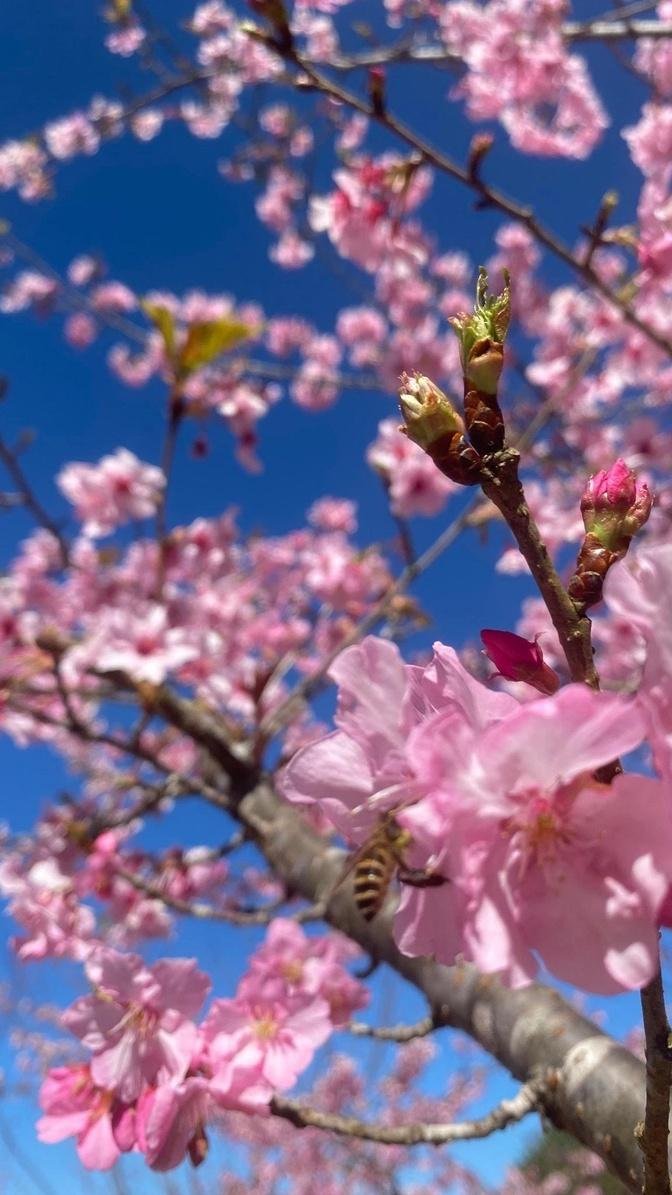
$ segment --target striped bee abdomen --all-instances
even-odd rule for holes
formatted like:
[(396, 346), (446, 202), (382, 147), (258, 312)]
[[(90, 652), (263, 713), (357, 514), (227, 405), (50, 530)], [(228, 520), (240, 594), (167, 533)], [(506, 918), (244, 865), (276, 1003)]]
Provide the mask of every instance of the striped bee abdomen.
[(372, 920), (380, 910), (383, 904), (398, 862), (386, 828), (382, 828), (366, 845), (365, 850), (355, 867), (354, 876), (354, 897), (357, 908), (366, 921)]

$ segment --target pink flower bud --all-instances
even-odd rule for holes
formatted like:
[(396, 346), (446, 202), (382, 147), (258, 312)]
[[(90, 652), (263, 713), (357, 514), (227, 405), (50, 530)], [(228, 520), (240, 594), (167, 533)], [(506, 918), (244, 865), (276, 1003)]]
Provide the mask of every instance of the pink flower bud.
[(556, 692), (560, 683), (557, 674), (545, 663), (541, 649), (536, 640), (529, 641), (511, 632), (489, 629), (480, 631), (485, 653), (498, 670), (497, 675), (509, 680), (526, 682), (541, 692), (548, 695)]
[(634, 502), (636, 493), (636, 476), (622, 458), (618, 458), (608, 470), (601, 470), (589, 479), (581, 501), (582, 513), (600, 510), (614, 510), (627, 511)]
[(635, 474), (620, 457), (609, 469), (600, 471), (589, 479), (581, 500), (581, 510), (586, 532), (594, 534), (603, 546), (615, 549), (623, 538), (631, 538), (646, 522), (651, 512), (653, 497), (645, 483), (638, 482)]

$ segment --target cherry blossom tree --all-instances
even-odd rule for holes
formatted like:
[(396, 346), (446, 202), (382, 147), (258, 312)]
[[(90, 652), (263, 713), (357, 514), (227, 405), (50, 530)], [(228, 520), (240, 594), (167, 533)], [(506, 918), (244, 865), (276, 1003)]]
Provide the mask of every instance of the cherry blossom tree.
[[(214, 1138), (238, 1153), (218, 1179), (222, 1192), (335, 1191), (482, 1189), (481, 1179), (450, 1152), (452, 1142), (485, 1138), (534, 1113), (573, 1139), (566, 1175), (512, 1168), (501, 1189), (595, 1190), (608, 1172), (632, 1191), (669, 1195), (668, 1132), (672, 1055), (661, 973), (661, 933), (672, 924), (672, 432), (672, 6), (635, 3), (584, 19), (563, 0), (391, 0), (362, 7), (344, 0), (207, 0), (169, 29), (133, 0), (111, 0), (101, 27), (112, 65), (133, 71), (133, 94), (83, 96), (77, 111), (52, 114), (0, 145), (0, 189), (57, 211), (59, 183), (74, 158), (99, 159), (117, 137), (132, 138), (135, 153), (171, 127), (216, 145), (212, 171), (253, 206), (268, 245), (269, 271), (309, 271), (318, 259), (346, 279), (332, 323), (316, 323), (310, 283), (294, 315), (230, 293), (137, 291), (88, 246), (62, 264), (3, 224), (1, 314), (56, 320), (68, 348), (94, 355), (122, 388), (154, 388), (158, 450), (140, 460), (128, 427), (92, 461), (64, 460), (47, 502), (23, 440), (0, 439), (4, 508), (31, 516), (0, 584), (0, 729), (19, 748), (47, 747), (75, 777), (25, 835), (5, 826), (0, 885), (16, 929), (11, 948), (23, 963), (77, 967), (79, 994), (67, 1007), (28, 1009), (41, 1028), (14, 1035), (40, 1061), (38, 1140), (71, 1143), (84, 1169), (108, 1171), (129, 1153), (157, 1174), (203, 1163)], [(194, 489), (215, 428), (229, 432), (238, 475), (258, 472), (275, 448), (262, 420), (292, 402), (314, 421), (342, 400), (352, 459), (364, 458), (383, 486), (394, 537), (374, 539), (351, 491), (316, 493), (300, 528), (246, 533), (231, 482), (225, 508), (187, 523), (174, 516), (177, 465), (189, 442)], [(617, 170), (567, 241), (509, 185), (506, 162), (558, 168), (572, 188), (617, 119), (602, 91), (615, 72), (635, 77), (641, 104), (617, 130), (640, 187), (632, 209), (619, 207)], [(411, 589), (450, 549), (456, 578), (488, 530), (501, 544), (488, 626), (473, 625), (469, 644), (448, 644)], [(490, 221), (485, 267), (422, 212), (436, 186)], [(243, 974), (207, 974), (198, 958), (155, 946), (177, 929), (188, 950), (191, 921), (236, 941)], [(570, 989), (603, 997), (640, 993), (642, 1030), (621, 1044), (578, 1010)], [(387, 1026), (366, 1015), (377, 968), (387, 968), (423, 1002), (418, 1022)], [(429, 105), (471, 129), (465, 155), (453, 158), (422, 126), (407, 95), (426, 88)], [(221, 830), (199, 845), (158, 845), (187, 801), (207, 807)], [(367, 445), (346, 405), (348, 392), (381, 399), (378, 433)], [(355, 1044), (365, 1038), (389, 1043), (388, 1065), (373, 1081), (358, 1066)], [(506, 574), (523, 574), (527, 592), (516, 625), (499, 625)], [(469, 1105), (487, 1095), (495, 1062), (521, 1086), (469, 1119)], [(436, 538), (416, 548), (428, 518)], [(460, 1048), (468, 1064), (446, 1071)]]

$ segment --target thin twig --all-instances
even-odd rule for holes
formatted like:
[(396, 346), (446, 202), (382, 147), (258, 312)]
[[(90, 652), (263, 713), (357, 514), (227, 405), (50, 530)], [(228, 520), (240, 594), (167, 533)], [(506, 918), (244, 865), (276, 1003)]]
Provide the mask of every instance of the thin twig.
[(259, 728), (260, 741), (266, 741), (277, 733), (294, 715), (298, 707), (319, 689), (330, 667), (340, 653), (360, 640), (386, 615), (393, 599), (401, 593), (441, 555), (470, 523), (482, 500), (479, 495), (470, 500), (462, 511), (435, 540), (427, 550), (404, 568), (382, 597), (323, 660), (317, 669), (297, 684), (291, 694), (265, 717)]
[(21, 496), (22, 504), (31, 512), (37, 523), (48, 531), (57, 541), (63, 567), (67, 567), (69, 560), (69, 546), (61, 530), (38, 499), (22, 469), (15, 453), (0, 439), (0, 458)]
[(504, 1100), (485, 1116), (474, 1120), (448, 1124), (419, 1123), (393, 1126), (364, 1122), (357, 1119), (324, 1112), (276, 1095), (270, 1105), (272, 1113), (288, 1120), (298, 1127), (315, 1127), (340, 1135), (386, 1144), (410, 1146), (420, 1144), (440, 1145), (456, 1141), (484, 1138), (522, 1119), (540, 1108), (546, 1082), (531, 1080), (523, 1085), (513, 1098)]
[[(185, 900), (171, 895), (158, 885), (145, 880), (133, 872), (120, 868), (115, 868), (115, 874), (139, 891), (151, 898), (159, 901), (179, 914), (201, 920), (209, 920), (239, 926), (251, 926), (268, 925), (278, 915), (278, 911), (287, 901), (283, 901), (266, 909), (235, 909), (219, 908), (206, 902)], [(316, 905), (300, 910), (292, 916), (294, 921), (305, 922), (321, 918), (324, 911), (322, 907)]]
[(436, 1030), (437, 1025), (433, 1017), (429, 1016), (420, 1020), (414, 1024), (376, 1027), (360, 1022), (350, 1022), (347, 1027), (354, 1036), (373, 1038), (378, 1040), (402, 1043), (408, 1042), (428, 1035)]
[[(389, 65), (421, 63), (430, 63), (434, 65), (461, 65), (463, 59), (459, 54), (448, 49), (445, 44), (428, 42), (419, 43), (406, 38), (391, 45), (376, 46), (371, 49), (333, 56), (328, 63), (329, 68), (345, 72), (360, 68)], [(644, 38), (663, 40), (672, 38), (672, 23), (653, 19), (634, 21), (624, 16), (608, 20), (599, 18), (584, 22), (565, 22), (562, 27), (562, 35), (567, 42), (596, 41), (611, 42)], [(324, 65), (324, 60), (306, 58), (311, 65)], [(654, 7), (647, 3), (644, 8)]]
[(375, 121), (419, 154), (422, 160), (467, 186), (478, 196), (479, 206), (494, 208), (524, 225), (536, 241), (541, 244), (562, 261), (621, 314), (624, 320), (639, 331), (667, 355), (672, 357), (672, 340), (658, 332), (638, 316), (628, 303), (608, 286), (591, 265), (585, 266), (559, 237), (539, 221), (532, 209), (484, 182), (480, 176), (463, 167), (432, 145), (386, 109), (378, 111), (372, 105), (330, 78), (299, 54), (294, 52), (286, 55), (300, 70), (294, 84), (305, 90), (306, 84), (346, 106)]

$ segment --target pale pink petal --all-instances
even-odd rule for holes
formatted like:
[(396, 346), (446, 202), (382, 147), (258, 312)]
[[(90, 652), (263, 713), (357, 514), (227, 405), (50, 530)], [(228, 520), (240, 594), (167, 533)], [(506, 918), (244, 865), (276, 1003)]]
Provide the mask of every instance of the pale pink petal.
[(77, 1146), (77, 1153), (83, 1166), (91, 1170), (109, 1170), (121, 1155), (113, 1134), (110, 1118), (104, 1114), (98, 1117), (94, 1117), (78, 1139)]
[(187, 1017), (195, 1016), (212, 988), (208, 976), (199, 970), (195, 959), (171, 959), (159, 961), (152, 966), (152, 973), (155, 980), (160, 986), (162, 990), (158, 1006), (177, 1010)]
[(140, 1093), (143, 1080), (139, 1049), (140, 1041), (132, 1029), (127, 1029), (117, 1041), (91, 1060), (91, 1075), (96, 1085), (102, 1088), (115, 1091), (120, 1099), (126, 1103), (132, 1103)]
[(88, 1123), (91, 1115), (89, 1107), (85, 1110), (55, 1115), (45, 1115), (38, 1119), (36, 1127), (38, 1139), (43, 1142), (50, 1144), (60, 1142), (71, 1136), (80, 1134)]
[(345, 734), (337, 731), (314, 743), (301, 748), (285, 768), (279, 780), (279, 790), (286, 799), (296, 803), (307, 803), (320, 802), (329, 816), (331, 808), (353, 810), (363, 804), (372, 793), (374, 785), (372, 774), (366, 757), (360, 746)]
[(351, 736), (365, 751), (374, 769), (383, 768), (389, 751), (403, 747), (401, 727), (401, 710), (406, 687), (406, 669), (396, 645), (388, 641), (369, 636), (359, 645), (348, 648), (339, 655), (328, 673), (340, 685), (336, 721), (337, 725)]
[(490, 728), (479, 744), (479, 757), (494, 773), (497, 790), (507, 793), (515, 792), (520, 786), (538, 785), (542, 790), (550, 791), (584, 773), (588, 773), (630, 751), (640, 744), (646, 733), (644, 718), (633, 702), (611, 694), (597, 693), (580, 684), (573, 684), (561, 689), (556, 695), (526, 704), (504, 721)]

